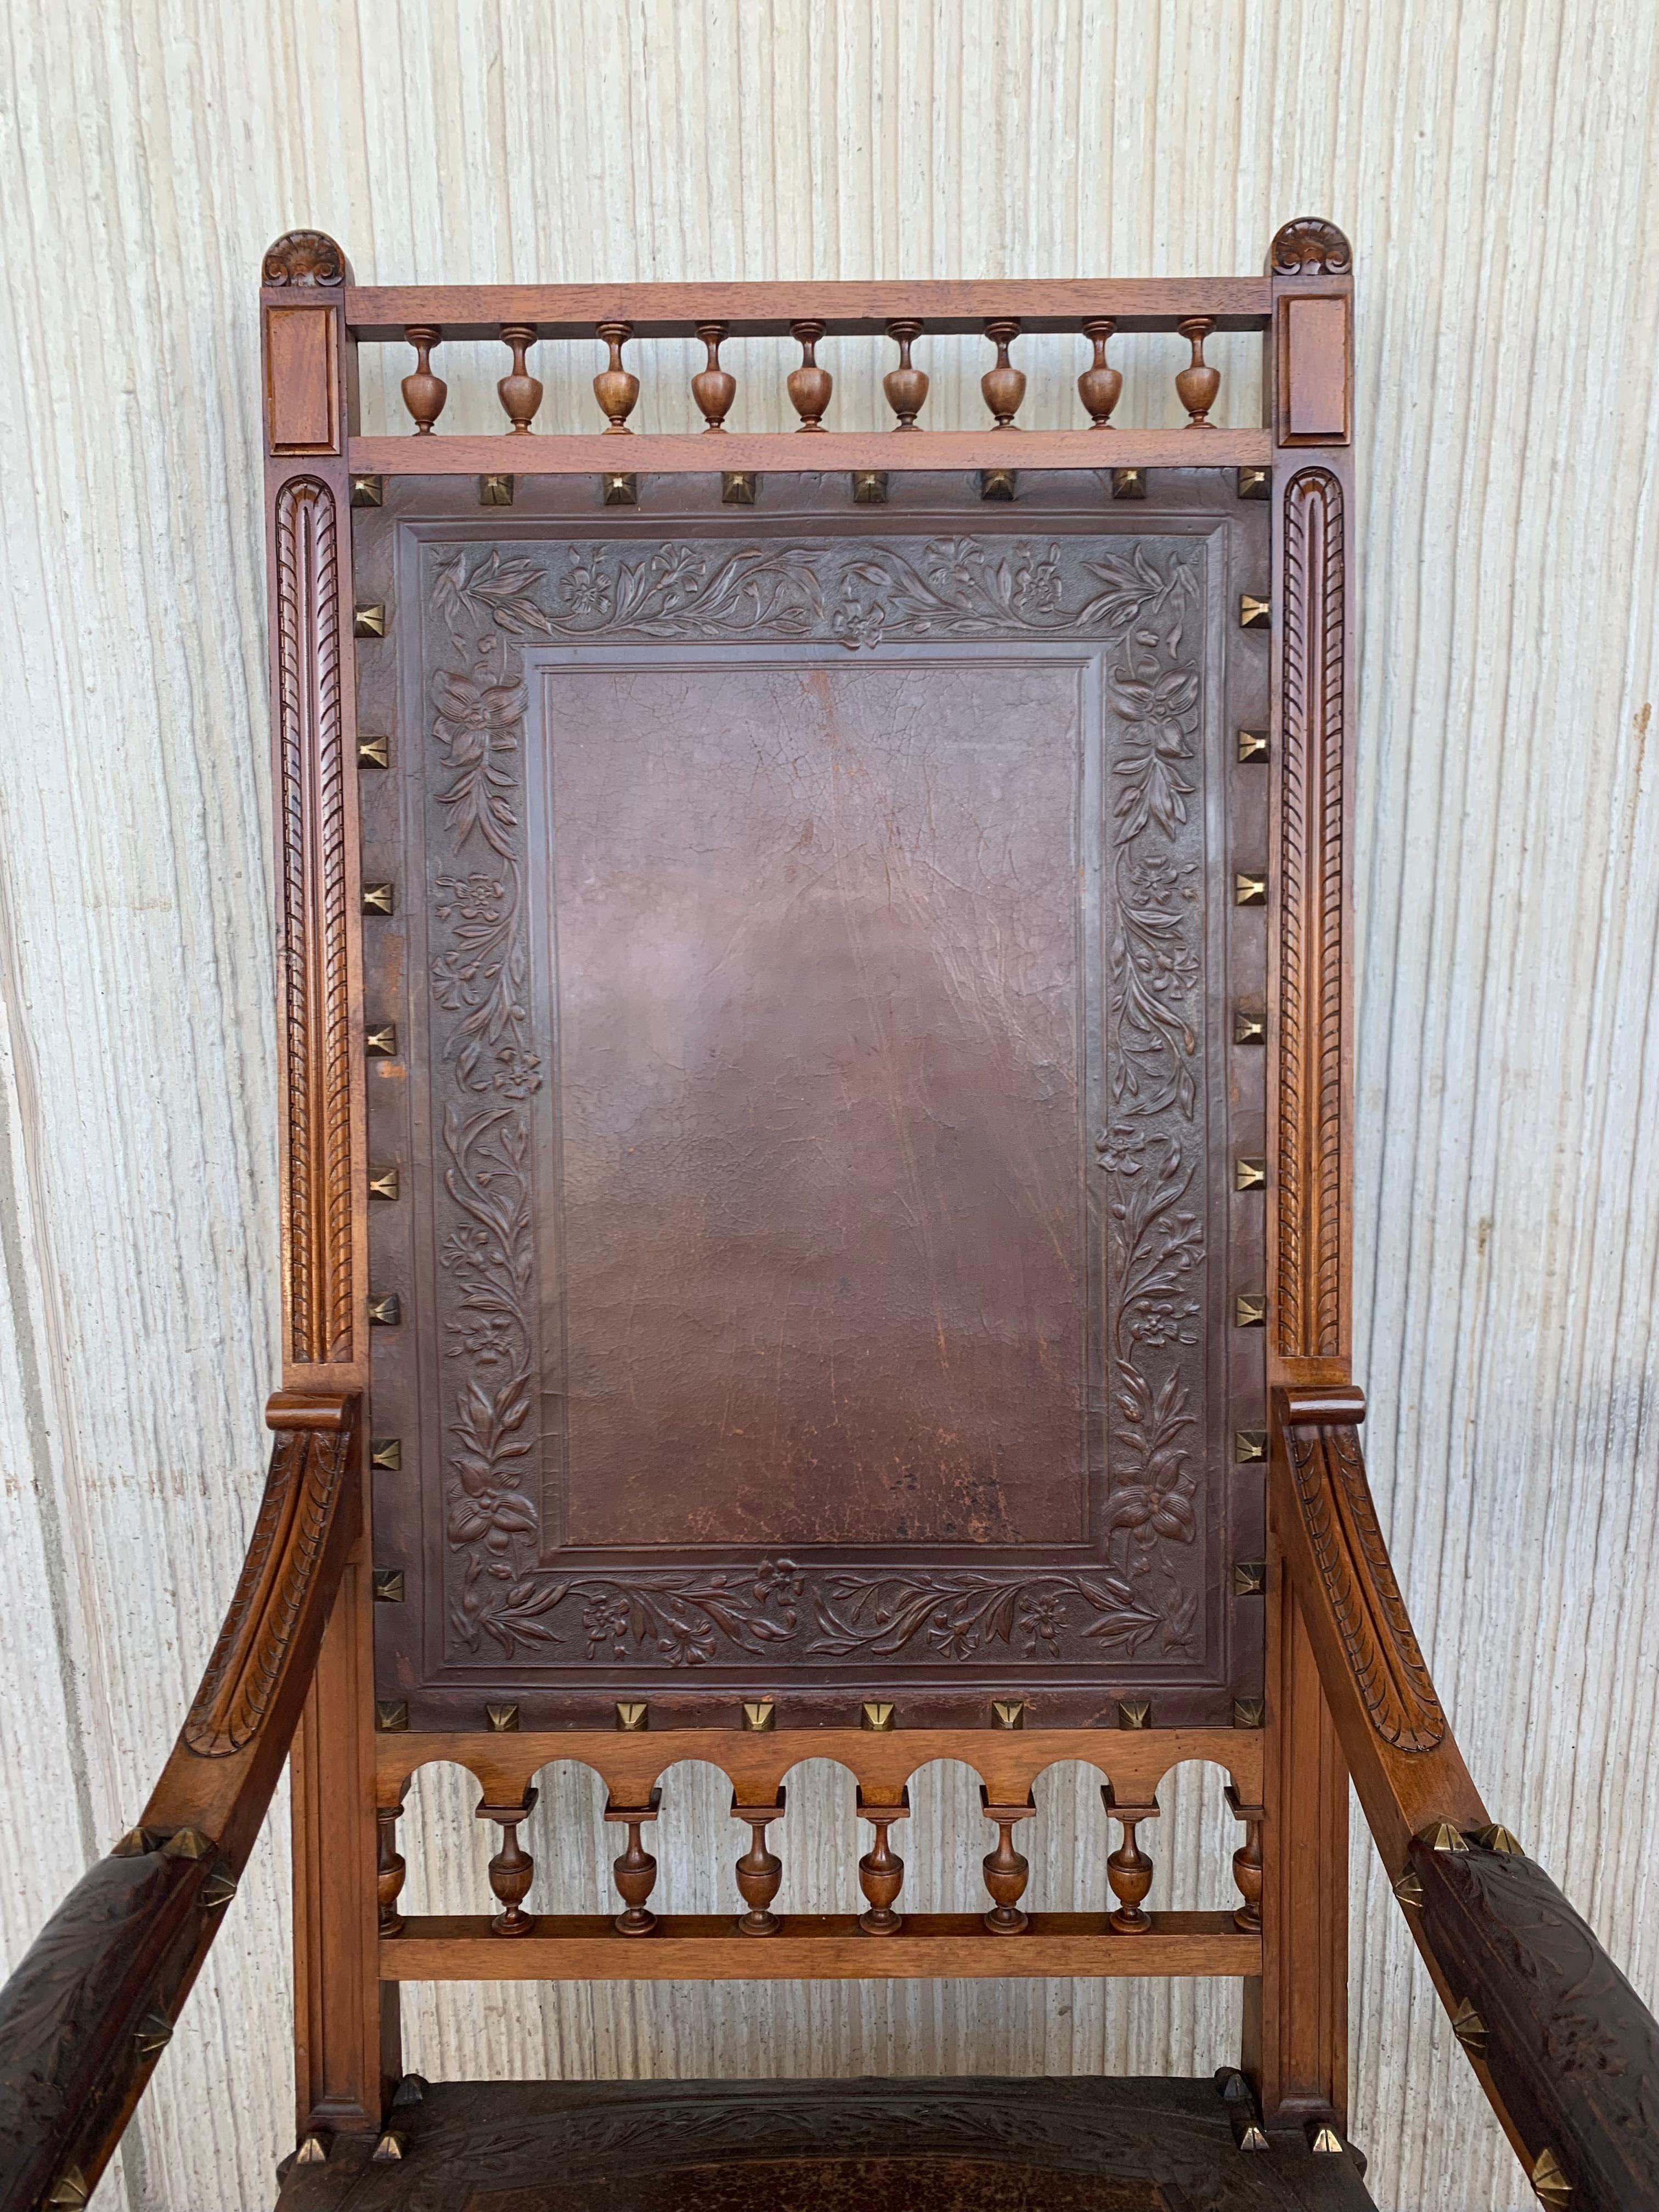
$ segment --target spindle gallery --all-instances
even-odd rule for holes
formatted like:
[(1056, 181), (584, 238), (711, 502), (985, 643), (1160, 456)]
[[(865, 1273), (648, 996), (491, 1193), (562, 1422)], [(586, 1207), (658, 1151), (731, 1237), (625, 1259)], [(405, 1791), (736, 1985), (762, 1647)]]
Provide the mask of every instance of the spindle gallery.
[[(174, 1749), (131, 1830), (73, 1891), (0, 1997), (0, 2212), (88, 2201), (232, 1901), (292, 1751), (297, 2120), (283, 2212), (472, 2205), (479, 2212), (725, 2212), (733, 2205), (1337, 2209), (1370, 2203), (1346, 2125), (1349, 1783), (1457, 2041), (1544, 2203), (1579, 2212), (1659, 2207), (1659, 2028), (1566, 1900), (1480, 1798), (1413, 1631), (1368, 1487), (1352, 1365), (1352, 819), (1355, 769), (1353, 269), (1340, 232), (1308, 218), (1278, 231), (1261, 276), (472, 286), (360, 284), (332, 240), (296, 230), (270, 248), (260, 285), (278, 967), (281, 1371), (268, 1485), (224, 1630)], [(1162, 1978), (1237, 1982), (1239, 2030), (1214, 2081), (427, 2083), (403, 2058), (404, 1984)], [(462, 1911), (408, 1895), (423, 1776), (459, 1769), (485, 1843)], [(975, 1790), (984, 1849), (963, 1909), (934, 1910), (941, 1869), (918, 1778)], [(1194, 1852), (1173, 1778), (1195, 1764), (1227, 1820), (1203, 1835), (1207, 1909), (1176, 1909), (1162, 1885)], [(702, 1912), (676, 1901), (701, 1765), (731, 1810)], [(572, 1770), (592, 1784), (603, 1905), (550, 1847)], [(805, 1802), (822, 1784), (848, 1813), (834, 1897), (807, 1897)], [(359, 369), (380, 355), (407, 419), (362, 428)], [(1259, 410), (1229, 390), (1240, 334), (1264, 351)], [(1048, 1893), (1057, 1856), (1082, 1894)]]

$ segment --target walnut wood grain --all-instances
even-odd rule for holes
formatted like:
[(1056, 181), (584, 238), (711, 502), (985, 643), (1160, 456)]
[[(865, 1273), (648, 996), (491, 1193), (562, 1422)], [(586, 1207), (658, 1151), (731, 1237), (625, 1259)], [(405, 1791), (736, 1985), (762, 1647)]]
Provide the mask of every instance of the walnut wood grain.
[(281, 1773), (359, 1519), (356, 1402), (353, 1398), (291, 1395), (273, 1399), (267, 1416), (276, 1434), (266, 1496), (239, 1587), (191, 1715), (133, 1832), (88, 1872), (52, 1917), (0, 1994), (0, 2209), (33, 2212), (46, 2190), (72, 2171), (89, 2190), (109, 2158), (222, 1921)]
[(1261, 1972), (1261, 1938), (1238, 1930), (1230, 1912), (1151, 1914), (1146, 1930), (1127, 1937), (1111, 1928), (1107, 1915), (1034, 1913), (1018, 1936), (999, 1937), (977, 1914), (905, 1915), (899, 1932), (872, 1936), (863, 1931), (858, 1916), (781, 1915), (778, 1932), (760, 1941), (737, 1932), (731, 1915), (659, 1916), (648, 1936), (620, 1936), (608, 1916), (538, 1916), (534, 1933), (503, 1943), (485, 1917), (406, 1916), (402, 1933), (380, 1946), (380, 1972), (398, 1982), (469, 1979), (597, 1980), (924, 1978), (935, 1977), (1080, 1976), (1106, 1978), (1152, 1974), (1241, 1978)]

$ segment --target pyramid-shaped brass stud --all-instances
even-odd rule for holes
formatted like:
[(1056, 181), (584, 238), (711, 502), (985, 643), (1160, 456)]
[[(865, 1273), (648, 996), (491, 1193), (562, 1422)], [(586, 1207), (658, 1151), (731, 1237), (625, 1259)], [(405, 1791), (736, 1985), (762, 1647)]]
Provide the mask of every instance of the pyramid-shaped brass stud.
[(357, 746), (357, 761), (360, 769), (387, 769), (390, 765), (391, 741), (388, 735), (371, 735), (359, 738)]
[(1017, 472), (1010, 468), (994, 468), (981, 471), (979, 476), (979, 493), (982, 501), (1007, 502), (1014, 501), (1017, 495)]
[(1234, 2106), (1229, 2114), (1237, 2148), (1242, 2153), (1251, 2154), (1267, 2153), (1271, 2148), (1267, 2137), (1249, 2107), (1243, 2106)]
[(992, 1705), (992, 1723), (994, 1728), (1005, 1730), (1022, 1729), (1024, 1725), (1025, 1705), (1024, 1699), (994, 1699)]
[(1444, 1820), (1431, 1824), (1418, 1833), (1418, 1839), (1431, 1850), (1442, 1852), (1468, 1855), (1468, 1845), (1462, 1832), (1450, 1823)]
[(395, 910), (395, 885), (388, 881), (363, 884), (361, 893), (361, 905), (362, 913), (391, 915)]
[(410, 2108), (422, 2103), (428, 2084), (425, 2077), (415, 2073), (409, 2073), (401, 2077), (392, 2097), (392, 2106), (394, 2111)]
[(153, 2010), (143, 2016), (134, 2033), (134, 2042), (140, 2057), (149, 2057), (160, 2051), (170, 2042), (173, 2032), (172, 2023), (161, 2012)]
[(371, 1170), (368, 1180), (368, 1194), (371, 1200), (384, 1201), (396, 1201), (399, 1195), (399, 1171), (396, 1165)]
[(1267, 1457), (1267, 1431), (1261, 1430), (1240, 1430), (1235, 1433), (1234, 1462), (1238, 1464), (1249, 1464), (1265, 1462)]
[(752, 471), (723, 472), (721, 481), (721, 497), (723, 504), (736, 506), (752, 507), (757, 502), (758, 478)]
[(1271, 625), (1271, 601), (1242, 593), (1239, 604), (1239, 620), (1241, 627), (1247, 629), (1265, 629)]
[(1265, 1595), (1267, 1582), (1267, 1565), (1265, 1561), (1243, 1561), (1235, 1563), (1233, 1572), (1233, 1594), (1238, 1597)]
[(384, 1603), (403, 1603), (405, 1597), (404, 1573), (403, 1570), (376, 1568), (372, 1572), (372, 1593), (374, 1601)]
[(368, 1319), (371, 1325), (383, 1327), (394, 1327), (401, 1325), (401, 1306), (399, 1294), (389, 1291), (372, 1293), (368, 1302)]
[(646, 1701), (622, 1700), (615, 1703), (615, 1726), (619, 1732), (629, 1733), (647, 1732), (650, 1708)]
[(1240, 729), (1237, 734), (1237, 760), (1241, 764), (1264, 764), (1269, 757), (1269, 739), (1267, 732)]
[(111, 1848), (110, 1856), (119, 1858), (145, 1856), (158, 1849), (164, 1838), (159, 1831), (137, 1826), (124, 1833)]
[(1267, 1180), (1267, 1163), (1264, 1158), (1240, 1157), (1235, 1160), (1235, 1190), (1241, 1193), (1265, 1189)]
[(161, 1856), (170, 1858), (199, 1862), (213, 1857), (217, 1846), (199, 1830), (185, 1827), (174, 1832), (161, 1847)]
[(775, 1705), (771, 1698), (744, 1700), (741, 1706), (742, 1725), (745, 1732), (773, 1732), (775, 1727)]
[(1254, 2106), (1254, 2096), (1246, 2076), (1238, 2068), (1224, 2068), (1217, 2069), (1214, 2079), (1218, 2091), (1224, 2101)]
[(197, 1904), (202, 1910), (210, 1911), (222, 1909), (230, 1902), (237, 1893), (238, 1881), (228, 1864), (222, 1863), (212, 1870), (197, 1893)]
[(301, 2144), (295, 2154), (295, 2164), (301, 2166), (315, 2165), (326, 2162), (328, 2156), (328, 2140), (323, 2136), (313, 2133), (307, 2136)]
[(385, 1733), (400, 1733), (409, 1731), (409, 1707), (406, 1700), (380, 1700), (375, 1704), (375, 1724), (378, 1731)]
[(1565, 2212), (1571, 2203), (1572, 2189), (1553, 2149), (1547, 2146), (1540, 2153), (1533, 2166), (1530, 2178), (1533, 2188), (1540, 2202), (1555, 2212)]
[(861, 1703), (860, 1710), (860, 1726), (862, 1730), (878, 1733), (893, 1732), (895, 1725), (895, 1707), (890, 1702), (878, 1700), (866, 1700)]
[(1392, 1884), (1393, 1894), (1403, 1907), (1413, 1910), (1422, 1910), (1425, 1903), (1425, 1893), (1420, 1878), (1413, 1869), (1407, 1868)]
[(384, 502), (384, 479), (379, 475), (354, 475), (350, 479), (350, 505), (354, 507), (380, 507)]
[(1524, 1849), (1517, 1838), (1504, 1826), (1493, 1823), (1473, 1832), (1473, 1840), (1488, 1850), (1507, 1856), (1525, 1856)]
[(638, 503), (637, 477), (626, 471), (605, 474), (601, 478), (602, 502), (608, 507), (636, 507)]
[(1233, 1042), (1238, 1045), (1261, 1045), (1265, 1043), (1265, 1014), (1238, 1007), (1234, 1012)]
[(1338, 2133), (1328, 2122), (1310, 2122), (1306, 2130), (1310, 2152), (1316, 2155), (1345, 2155), (1345, 2148)]
[(1237, 495), (1241, 499), (1265, 501), (1271, 495), (1271, 471), (1268, 468), (1257, 466), (1240, 466), (1236, 472)]
[(517, 1703), (488, 1704), (485, 1709), (488, 1725), (491, 1733), (504, 1733), (517, 1732), (520, 1727), (520, 1708)]
[(405, 2154), (407, 2137), (398, 2130), (388, 2129), (377, 2140), (371, 2162), (386, 2164), (403, 2161)]
[(372, 1440), (370, 1449), (370, 1466), (376, 1470), (398, 1472), (402, 1467), (401, 1438), (391, 1437)]
[(480, 506), (494, 507), (510, 507), (514, 501), (514, 479), (512, 474), (483, 474), (478, 480), (478, 498)]
[(1240, 1328), (1265, 1328), (1267, 1316), (1267, 1300), (1265, 1292), (1245, 1292), (1236, 1295), (1235, 1310), (1235, 1323)]
[(1486, 2046), (1487, 2033), (1486, 2023), (1470, 2000), (1463, 1998), (1452, 2015), (1451, 2024), (1454, 2033), (1463, 2046), (1477, 2056), (1484, 2054)]
[(387, 617), (385, 604), (372, 604), (357, 606), (354, 611), (353, 635), (360, 639), (382, 639), (387, 635)]
[(1120, 1702), (1117, 1707), (1119, 1729), (1128, 1730), (1144, 1730), (1151, 1728), (1151, 1702), (1142, 1700)]
[(1258, 1730), (1265, 1725), (1265, 1702), (1261, 1697), (1234, 1699), (1232, 1708), (1232, 1725), (1238, 1729)]
[(364, 1045), (366, 1056), (395, 1058), (398, 1052), (398, 1036), (395, 1024), (386, 1023), (369, 1027), (365, 1032)]
[(1146, 495), (1146, 472), (1139, 468), (1115, 468), (1111, 471), (1112, 485), (1112, 497), (1115, 500), (1144, 500)]
[(1235, 874), (1235, 904), (1242, 908), (1266, 905), (1267, 886), (1265, 876), (1241, 872)]
[(58, 2177), (44, 2202), (52, 2212), (70, 2212), (70, 2209), (86, 2205), (90, 2191), (79, 2167), (70, 2166)]
[(852, 478), (852, 495), (854, 504), (882, 504), (887, 501), (889, 487), (888, 471), (872, 470), (855, 471)]

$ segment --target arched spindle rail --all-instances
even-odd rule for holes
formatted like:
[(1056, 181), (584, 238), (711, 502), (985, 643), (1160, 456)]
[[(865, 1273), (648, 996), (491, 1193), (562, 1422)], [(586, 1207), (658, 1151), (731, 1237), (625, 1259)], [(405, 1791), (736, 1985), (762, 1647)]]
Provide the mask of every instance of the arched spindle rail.
[[(679, 1729), (613, 1734), (579, 1731), (470, 1735), (392, 1733), (378, 1738), (382, 1978), (918, 1978), (933, 1975), (1249, 1976), (1260, 1972), (1261, 1736), (1256, 1730), (1073, 1730), (755, 1731)], [(489, 1866), (495, 1916), (404, 1916), (396, 1909), (403, 1869), (395, 1832), (411, 1778), (423, 1765), (460, 1765), (482, 1787), (478, 1816), (500, 1825), (505, 1840)], [(1155, 1869), (1142, 1831), (1160, 1815), (1156, 1790), (1173, 1767), (1194, 1760), (1217, 1765), (1231, 1777), (1226, 1800), (1246, 1834), (1231, 1867), (1243, 1903), (1231, 1911), (1157, 1912), (1145, 1909)], [(904, 1909), (905, 1864), (892, 1831), (909, 1815), (908, 1783), (921, 1768), (945, 1757), (978, 1771), (981, 1808), (994, 1838), (981, 1862), (987, 1902), (981, 1913), (914, 1914)], [(535, 1870), (516, 1833), (535, 1801), (534, 1775), (560, 1759), (590, 1766), (608, 1790), (605, 1816), (626, 1838), (611, 1867), (617, 1907), (610, 1916), (550, 1911), (559, 1900), (531, 1895)], [(650, 1905), (657, 1865), (645, 1837), (675, 1812), (660, 1776), (687, 1759), (716, 1765), (732, 1783), (732, 1817), (748, 1838), (733, 1862), (731, 1911), (717, 1915), (659, 1915)], [(855, 1868), (864, 1907), (858, 1915), (775, 1912), (789, 1845), (786, 1774), (802, 1761), (826, 1759), (848, 1770), (867, 1842)], [(1030, 1862), (1014, 1840), (1041, 1819), (1034, 1784), (1050, 1766), (1091, 1765), (1103, 1775), (1103, 1818), (1117, 1831), (1097, 1911), (1029, 1913), (1023, 1905)]]
[[(615, 473), (622, 451), (630, 472), (689, 473), (709, 469), (708, 434), (720, 434), (721, 468), (750, 474), (803, 465), (784, 441), (804, 432), (814, 434), (813, 468), (845, 471), (987, 469), (1100, 466), (1106, 429), (1115, 467), (1267, 466), (1272, 458), (1266, 428), (1217, 424), (1222, 374), (1204, 355), (1215, 332), (1267, 331), (1273, 312), (1271, 279), (1175, 279), (970, 283), (345, 288), (344, 326), (351, 343), (413, 349), (415, 364), (402, 383), (412, 434), (350, 440), (349, 466), (364, 475)], [(507, 346), (513, 365), (496, 386), (507, 422), (500, 436), (442, 434), (437, 426), (449, 394), (432, 361), (446, 343), (483, 339)], [(955, 341), (994, 352), (980, 381), (987, 421), (981, 429), (945, 432), (927, 426), (930, 382)], [(1018, 356), (1030, 336), (1060, 333), (1077, 341), (1077, 365), (1062, 372), (1076, 427), (1057, 431), (1021, 428), (1033, 365)], [(799, 422), (793, 432), (745, 429), (743, 414), (770, 396), (721, 356), (729, 342), (756, 337), (791, 338), (801, 349), (798, 366), (771, 371)], [(1152, 362), (1188, 417), (1182, 428), (1127, 429), (1113, 423), (1131, 349), (1150, 339), (1158, 346)], [(548, 422), (531, 356), (564, 347), (592, 377), (595, 411), (584, 422)], [(865, 425), (836, 418), (837, 372), (874, 341), (890, 422)], [(665, 400), (678, 410), (684, 386), (653, 358), (653, 341), (696, 341), (706, 357), (690, 380), (701, 430), (664, 434), (647, 427)], [(1166, 342), (1187, 342), (1186, 362)]]

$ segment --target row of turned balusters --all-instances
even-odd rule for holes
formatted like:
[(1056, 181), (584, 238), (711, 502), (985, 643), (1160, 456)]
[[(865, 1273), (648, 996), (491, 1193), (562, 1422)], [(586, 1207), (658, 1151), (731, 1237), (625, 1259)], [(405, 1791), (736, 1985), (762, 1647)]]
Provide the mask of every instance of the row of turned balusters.
[[(478, 1804), (477, 1817), (500, 1826), (502, 1846), (489, 1861), (489, 1883), (501, 1908), (491, 1922), (492, 1933), (507, 1938), (533, 1933), (537, 1918), (523, 1908), (534, 1877), (534, 1861), (518, 1839), (538, 1794), (530, 1788), (517, 1805)], [(732, 1802), (732, 1816), (750, 1826), (750, 1844), (735, 1865), (737, 1886), (747, 1910), (734, 1922), (738, 1933), (762, 1938), (777, 1934), (786, 1923), (771, 1911), (781, 1883), (782, 1863), (768, 1844), (768, 1829), (785, 1814), (787, 1793), (781, 1790), (775, 1802), (758, 1807)], [(858, 1925), (872, 1937), (898, 1934), (904, 1923), (898, 1907), (905, 1863), (892, 1848), (889, 1830), (909, 1811), (908, 1791), (896, 1804), (867, 1804), (860, 1793), (858, 1813), (875, 1830), (873, 1845), (859, 1861), (859, 1880), (866, 1903)], [(1102, 1791), (1106, 1811), (1122, 1828), (1121, 1842), (1107, 1860), (1107, 1876), (1117, 1905), (1107, 1917), (1113, 1931), (1127, 1936), (1148, 1932), (1154, 1923), (1143, 1908), (1152, 1879), (1152, 1862), (1137, 1841), (1139, 1826), (1158, 1814), (1158, 1805), (1118, 1806), (1108, 1784)], [(613, 1924), (624, 1937), (647, 1935), (658, 1923), (648, 1905), (658, 1864), (643, 1843), (644, 1832), (660, 1813), (660, 1791), (653, 1791), (647, 1805), (632, 1808), (607, 1803), (604, 1818), (626, 1829), (626, 1846), (613, 1862), (613, 1881), (623, 1906)], [(1030, 1924), (1020, 1903), (1029, 1880), (1029, 1861), (1014, 1845), (1015, 1829), (1036, 1807), (992, 1805), (981, 1790), (982, 1810), (997, 1828), (997, 1842), (981, 1862), (990, 1903), (983, 1922), (994, 1935), (1018, 1935)], [(395, 1840), (400, 1806), (379, 1810), (378, 1887), (380, 1935), (394, 1937), (405, 1924), (398, 1908), (406, 1868)], [(1245, 1842), (1232, 1856), (1234, 1878), (1243, 1900), (1233, 1917), (1246, 1933), (1260, 1930), (1262, 1880), (1259, 1809), (1234, 1807), (1245, 1826)]]
[[(623, 350), (634, 329), (627, 321), (605, 321), (596, 325), (596, 337), (608, 348), (608, 364), (593, 380), (594, 396), (605, 419), (605, 434), (630, 434), (628, 418), (640, 398), (641, 380), (623, 365)], [(816, 348), (826, 332), (823, 321), (803, 318), (789, 326), (802, 351), (801, 363), (787, 377), (787, 390), (805, 432), (822, 431), (833, 391), (832, 374), (817, 361)], [(1022, 328), (1015, 318), (987, 320), (984, 335), (995, 349), (995, 362), (981, 379), (981, 390), (997, 430), (1012, 429), (1026, 390), (1026, 375), (1010, 362), (1009, 349)], [(884, 377), (884, 389), (900, 431), (915, 431), (929, 389), (928, 375), (911, 361), (911, 346), (925, 327), (918, 319), (894, 319), (885, 327), (898, 350), (898, 364)], [(529, 434), (544, 396), (544, 385), (528, 372), (526, 356), (538, 335), (532, 325), (503, 325), (499, 334), (512, 353), (512, 369), (496, 386), (513, 434)], [(691, 380), (691, 392), (709, 433), (723, 433), (737, 391), (737, 380), (719, 361), (729, 326), (710, 320), (695, 325), (696, 337), (707, 347), (707, 363)], [(1107, 360), (1107, 345), (1116, 327), (1111, 318), (1085, 319), (1080, 331), (1092, 343), (1093, 359), (1076, 381), (1091, 428), (1107, 428), (1121, 392), (1122, 374)], [(410, 325), (404, 335), (417, 355), (417, 368), (401, 383), (404, 399), (419, 434), (430, 434), (447, 398), (447, 385), (430, 367), (430, 356), (443, 337), (438, 325)], [(1213, 428), (1207, 419), (1219, 389), (1220, 372), (1205, 362), (1204, 342), (1215, 328), (1214, 319), (1200, 315), (1180, 322), (1178, 333), (1191, 343), (1191, 361), (1175, 378), (1177, 394), (1188, 416), (1188, 428)]]

